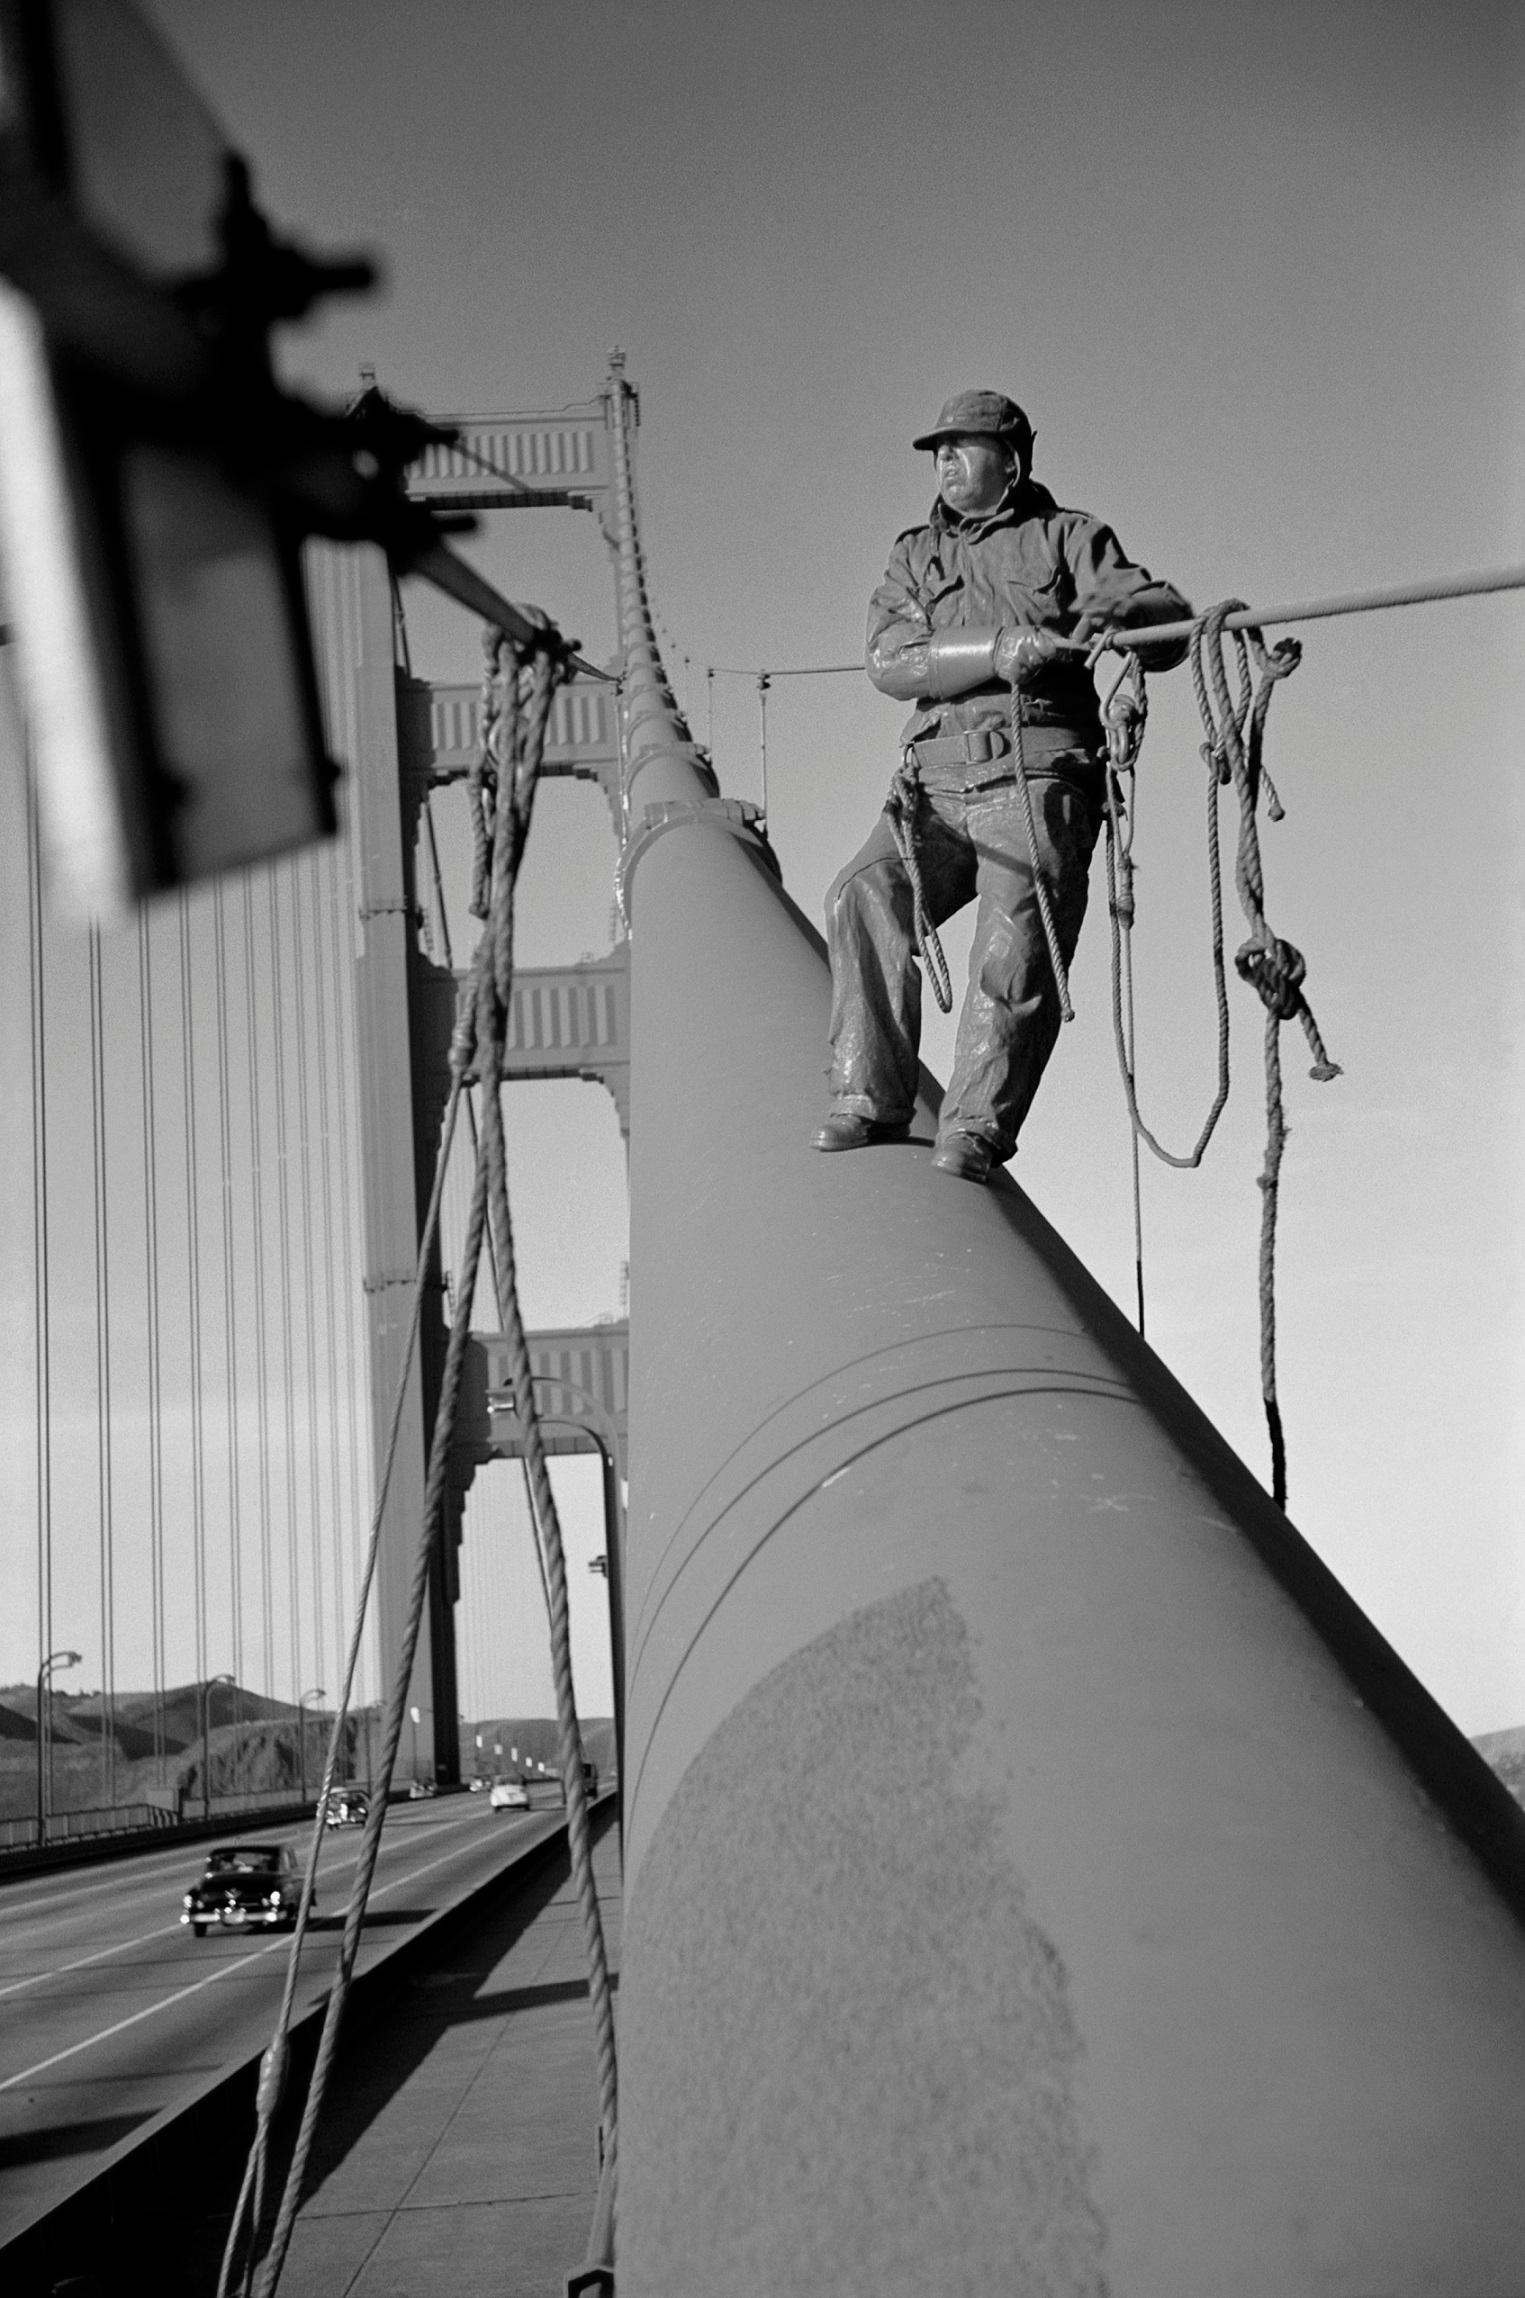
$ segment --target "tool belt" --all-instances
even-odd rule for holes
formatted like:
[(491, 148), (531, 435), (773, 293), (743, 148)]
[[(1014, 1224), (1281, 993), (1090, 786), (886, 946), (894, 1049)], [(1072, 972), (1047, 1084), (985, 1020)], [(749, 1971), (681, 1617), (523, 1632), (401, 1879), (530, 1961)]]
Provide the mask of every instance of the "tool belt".
[[(929, 735), (915, 739), (906, 747), (919, 769), (942, 769), (978, 766), (1008, 758), (1013, 752), (1009, 727), (996, 725), (952, 735)], [(1022, 725), (1075, 727), (1076, 717), (1073, 707), (1059, 706), (1023, 695), (1018, 699)], [(1085, 739), (1077, 728), (1077, 742)]]

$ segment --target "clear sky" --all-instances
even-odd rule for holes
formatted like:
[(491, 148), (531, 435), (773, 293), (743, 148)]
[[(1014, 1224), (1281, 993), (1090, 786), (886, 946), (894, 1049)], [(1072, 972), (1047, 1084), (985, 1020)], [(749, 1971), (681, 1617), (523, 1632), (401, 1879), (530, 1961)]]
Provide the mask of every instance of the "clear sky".
[[(617, 342), (643, 399), (638, 472), (650, 569), (672, 668), (706, 737), (709, 664), (775, 669), (856, 658), (865, 603), (897, 531), (926, 514), (930, 467), (908, 445), (957, 387), (1007, 389), (1037, 424), (1037, 474), (1202, 604), (1232, 594), (1263, 604), (1525, 560), (1519, 422), (1525, 24), (1507, 3), (1042, 4), (657, 0), (152, 0), (150, 10), (243, 148), (273, 217), (320, 247), (368, 246), (387, 260), (386, 296), (334, 311), (289, 344), (290, 371), (338, 394), (367, 359), (393, 393), (439, 411), (548, 407), (592, 397)], [(1295, 1521), (1466, 1730), (1525, 1720), (1521, 1539), (1520, 644), (1525, 596), (1309, 627), (1304, 665), (1275, 702), (1269, 753), (1289, 819), (1264, 833), (1271, 921), (1307, 951), (1310, 996), (1343, 1079), (1315, 1086), (1291, 1037), (1280, 1293), (1281, 1380)], [(1235, 1098), (1204, 1175), (1144, 1174), (1150, 1339), (1262, 1475), (1255, 1318), (1260, 1010), (1236, 984)], [(1213, 1076), (1198, 739), (1186, 673), (1155, 682), (1139, 835), (1141, 1067), (1146, 1114), (1173, 1143), (1193, 1137)], [(1016, 1176), (1121, 1302), (1133, 1289), (1126, 1125), (1109, 1037), (1106, 912), (1096, 898), (1074, 981), (1078, 1008), (1024, 1138)], [(901, 714), (857, 677), (776, 685), (768, 717), (771, 827), (791, 890), (810, 913), (880, 805)], [(520, 1154), (527, 1305), (539, 1324), (607, 1312), (622, 1247), (622, 1161), (601, 1095), (567, 1086), (553, 1103), (554, 1157)], [(613, 643), (612, 590), (593, 523), (540, 515), (498, 525), (476, 547), (513, 596), (536, 598), (601, 657)], [(546, 833), (569, 874), (527, 892), (522, 957), (555, 963), (605, 945), (612, 843), (594, 795), (558, 788)], [(728, 793), (757, 794), (756, 698), (745, 680), (715, 681), (716, 762)], [(417, 666), (438, 677), (475, 676), (475, 632), (423, 600), (415, 610)], [(925, 1050), (946, 1075), (947, 1028)]]

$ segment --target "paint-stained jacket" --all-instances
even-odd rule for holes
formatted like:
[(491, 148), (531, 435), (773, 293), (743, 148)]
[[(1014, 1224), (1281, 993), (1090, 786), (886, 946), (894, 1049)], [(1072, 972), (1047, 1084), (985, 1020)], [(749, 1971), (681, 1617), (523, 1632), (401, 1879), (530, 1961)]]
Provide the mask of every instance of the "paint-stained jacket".
[[(1085, 635), (1109, 622), (1145, 624), (1188, 618), (1192, 610), (1183, 595), (1126, 557), (1111, 527), (1083, 512), (1062, 508), (1042, 485), (1028, 479), (994, 512), (982, 518), (961, 518), (937, 498), (927, 523), (898, 536), (884, 579), (871, 597), (865, 663), (872, 682), (886, 694), (918, 705), (901, 739), (1005, 725), (1009, 710), (1009, 689), (995, 680), (951, 702), (926, 700), (926, 639), (951, 628), (1011, 625), (1048, 629), (1064, 636)], [(1089, 741), (1100, 740), (1100, 723), (1094, 680), (1079, 657), (1050, 663), (1023, 689), (1025, 718), (1070, 728)], [(1185, 646), (1149, 650), (1148, 669), (1167, 668), (1183, 659)]]

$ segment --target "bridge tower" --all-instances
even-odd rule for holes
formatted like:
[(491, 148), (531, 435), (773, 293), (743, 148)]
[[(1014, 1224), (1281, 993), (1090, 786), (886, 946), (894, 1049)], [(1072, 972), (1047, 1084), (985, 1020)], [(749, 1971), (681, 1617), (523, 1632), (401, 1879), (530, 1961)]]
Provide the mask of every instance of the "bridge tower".
[[(419, 1253), (449, 1087), (448, 1055), (459, 976), (425, 947), (418, 852), (424, 800), (431, 789), (464, 779), (477, 751), (480, 699), (477, 687), (415, 679), (400, 661), (393, 585), (379, 551), (320, 547), (310, 555), (309, 578), (331, 748), (348, 769), (342, 800), (355, 841), (358, 900), (355, 921), (365, 1288), (376, 1489), (390, 1453), (375, 1599), (383, 1673), (401, 1642), (411, 1564), (422, 1516), (427, 1453), (447, 1339), (439, 1249), (428, 1256), (420, 1334), (398, 1407)], [(593, 512), (613, 549), (608, 393), (556, 413), (447, 416), (460, 446), (431, 445), (410, 472), (409, 491), (424, 504), (470, 512), (560, 508)], [(420, 1638), (412, 1686), (420, 1775), (446, 1785), (459, 1779), (455, 1615), (462, 1508), (477, 1467), (521, 1448), (491, 1335), (474, 1341), (455, 1444), (445, 1536), (431, 1576), (426, 1634)], [(628, 952), (624, 942), (593, 963), (520, 972), (514, 986), (508, 1076), (513, 1079), (585, 1078), (607, 1087), (629, 1143)], [(530, 1336), (551, 1453), (602, 1453), (612, 1595), (618, 1595), (619, 1478), (624, 1465), (627, 1326)], [(621, 753), (614, 684), (573, 683), (556, 696), (543, 773), (597, 782), (622, 833)]]

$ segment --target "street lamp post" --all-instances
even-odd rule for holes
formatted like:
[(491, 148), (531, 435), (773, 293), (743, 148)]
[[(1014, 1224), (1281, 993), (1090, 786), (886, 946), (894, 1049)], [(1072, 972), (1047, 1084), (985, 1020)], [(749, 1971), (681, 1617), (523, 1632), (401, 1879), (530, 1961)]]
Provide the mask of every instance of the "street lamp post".
[(236, 1684), (236, 1677), (231, 1672), (222, 1672), (204, 1681), (201, 1693), (203, 1757), (203, 1819), (209, 1822), (211, 1814), (210, 1771), (210, 1693), (217, 1683)]
[(306, 1804), (305, 1726), (305, 1704), (310, 1699), (323, 1700), (328, 1696), (322, 1686), (301, 1693), (298, 1704), (298, 1747), (301, 1802)]
[(39, 1849), (46, 1845), (51, 1779), (51, 1743), (44, 1706), (49, 1690), (48, 1679), (54, 1666), (70, 1667), (80, 1663), (82, 1656), (77, 1651), (61, 1649), (47, 1655), (39, 1668), (36, 1686), (37, 1801), (37, 1839)]
[(543, 1423), (559, 1422), (577, 1428), (594, 1442), (602, 1462), (610, 1633), (617, 1766), (623, 1803), (624, 1757), (624, 1573), (625, 1525), (619, 1474), (617, 1434), (614, 1417), (603, 1401), (579, 1384), (558, 1375), (535, 1376), (535, 1387), (558, 1392), (577, 1401), (572, 1411), (545, 1410), (539, 1415)]

